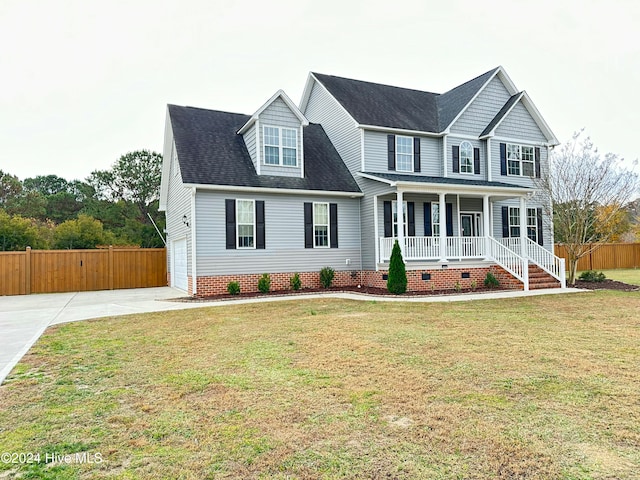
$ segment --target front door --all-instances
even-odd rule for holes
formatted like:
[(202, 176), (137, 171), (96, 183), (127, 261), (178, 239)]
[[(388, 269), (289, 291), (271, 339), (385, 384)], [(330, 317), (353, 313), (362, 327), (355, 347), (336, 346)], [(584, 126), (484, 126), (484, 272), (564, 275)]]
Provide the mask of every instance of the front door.
[(474, 214), (461, 214), (461, 233), (463, 237), (467, 237), (478, 236), (478, 233), (476, 227), (476, 223), (474, 218)]

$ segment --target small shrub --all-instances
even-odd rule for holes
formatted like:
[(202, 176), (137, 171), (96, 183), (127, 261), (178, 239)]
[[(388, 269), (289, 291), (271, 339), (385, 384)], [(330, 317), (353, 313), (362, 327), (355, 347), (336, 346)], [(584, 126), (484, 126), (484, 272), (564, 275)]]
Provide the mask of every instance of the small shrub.
[(270, 275), (266, 273), (264, 273), (260, 278), (258, 282), (258, 288), (261, 293), (269, 293), (271, 284)]
[(227, 288), (228, 293), (232, 295), (236, 295), (240, 294), (241, 289), (239, 283), (236, 281), (232, 281), (228, 283)]
[(457, 282), (454, 285), (454, 290), (459, 293), (462, 289), (462, 287), (459, 281), (455, 281)]
[(290, 285), (291, 289), (296, 290), (296, 291), (300, 289), (302, 285), (302, 282), (298, 273), (295, 273), (290, 279)]
[(474, 279), (471, 283), (471, 290), (474, 291), (477, 289), (477, 281), (475, 280)]
[(484, 282), (485, 287), (489, 288), (490, 289), (496, 288), (500, 285), (498, 280), (493, 273), (489, 272), (487, 272)]
[(589, 271), (585, 271), (580, 274), (579, 279), (584, 281), (591, 282), (602, 282), (606, 279), (606, 275), (602, 272), (592, 271), (594, 270), (587, 270)]
[(323, 267), (320, 272), (320, 281), (321, 285), (325, 288), (330, 288), (332, 284), (334, 278), (335, 272), (331, 267)]
[(387, 282), (387, 289), (390, 293), (397, 294), (405, 293), (407, 288), (407, 279), (405, 265), (402, 256), (401, 250), (398, 241), (396, 240), (393, 247), (389, 263), (389, 270)]

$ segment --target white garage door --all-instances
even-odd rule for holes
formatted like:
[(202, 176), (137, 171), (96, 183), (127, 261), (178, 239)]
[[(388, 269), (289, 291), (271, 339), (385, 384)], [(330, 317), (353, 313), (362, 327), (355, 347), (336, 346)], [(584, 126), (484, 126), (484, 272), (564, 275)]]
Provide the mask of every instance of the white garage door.
[(174, 242), (173, 245), (173, 287), (187, 291), (188, 287), (187, 272), (187, 250), (186, 239), (182, 239)]

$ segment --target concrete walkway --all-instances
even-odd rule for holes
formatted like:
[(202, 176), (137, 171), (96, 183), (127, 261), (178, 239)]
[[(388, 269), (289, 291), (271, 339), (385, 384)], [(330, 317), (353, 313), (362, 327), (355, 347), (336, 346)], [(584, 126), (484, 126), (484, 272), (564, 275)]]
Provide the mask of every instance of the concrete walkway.
[(286, 301), (330, 297), (357, 300), (364, 300), (414, 302), (448, 302), (508, 298), (584, 291), (576, 289), (551, 289), (526, 292), (520, 291), (505, 291), (490, 293), (438, 296), (410, 297), (385, 297), (346, 293), (328, 293), (291, 295), (275, 297), (260, 297), (223, 301), (201, 302), (171, 302), (165, 300), (185, 296), (184, 292), (168, 287), (153, 288), (45, 294), (0, 297), (0, 384), (47, 328), (52, 325), (81, 320), (111, 316), (193, 308), (197, 308), (269, 301)]

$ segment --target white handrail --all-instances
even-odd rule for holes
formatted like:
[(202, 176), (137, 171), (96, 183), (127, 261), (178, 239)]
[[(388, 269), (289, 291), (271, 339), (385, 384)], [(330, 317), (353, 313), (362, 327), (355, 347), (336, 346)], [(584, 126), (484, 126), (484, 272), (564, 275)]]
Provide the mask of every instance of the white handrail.
[(489, 237), (490, 256), (495, 262), (519, 280), (523, 282), (526, 290), (528, 290), (528, 263), (526, 259), (519, 255), (502, 243), (491, 237)]
[(562, 288), (566, 288), (566, 282), (565, 259), (558, 257), (527, 237), (527, 254), (530, 260), (556, 279), (560, 281)]

